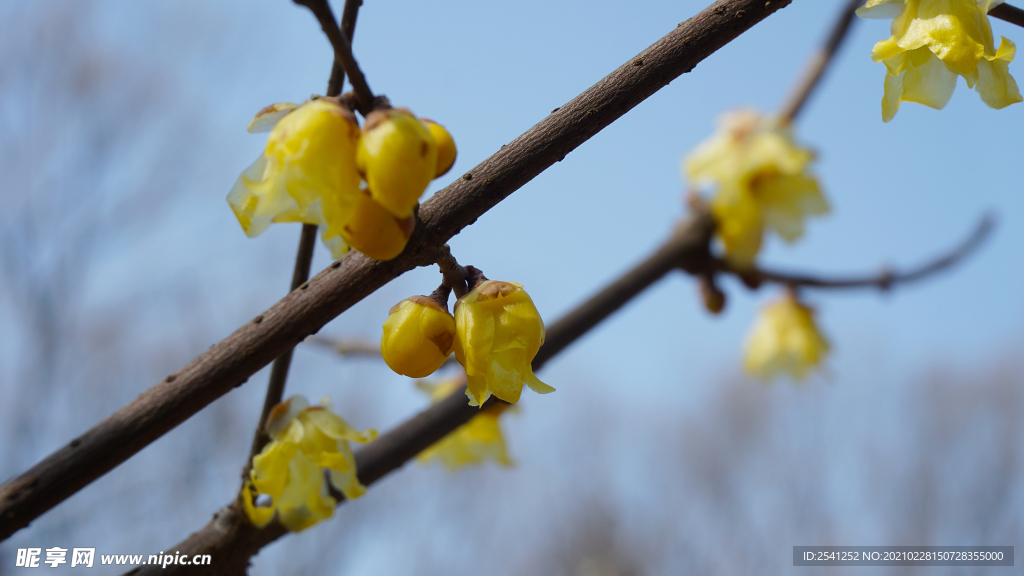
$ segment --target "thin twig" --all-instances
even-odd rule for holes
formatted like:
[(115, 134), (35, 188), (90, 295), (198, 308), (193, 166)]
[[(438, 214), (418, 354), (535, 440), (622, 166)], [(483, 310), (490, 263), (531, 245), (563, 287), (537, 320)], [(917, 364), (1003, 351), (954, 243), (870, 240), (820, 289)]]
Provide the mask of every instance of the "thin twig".
[[(707, 211), (688, 218), (667, 241), (650, 255), (605, 288), (592, 296), (568, 314), (549, 326), (544, 344), (531, 364), (535, 371), (604, 319), (620, 308), (645, 289), (676, 268), (695, 269), (708, 266), (708, 248), (714, 223)], [(362, 484), (369, 486), (399, 467), (491, 405), (495, 398), (488, 400), (482, 408), (469, 406), (463, 389), (420, 412), (355, 453), (357, 473)], [(236, 501), (219, 511), (205, 527), (170, 549), (183, 554), (195, 554), (199, 550), (216, 558), (218, 573), (230, 572), (232, 568), (248, 566), (249, 559), (263, 547), (286, 534), (286, 530), (276, 521), (261, 529), (255, 528), (244, 515)], [(134, 576), (159, 573), (151, 567), (142, 565), (130, 574)], [(214, 574), (213, 568), (190, 567), (189, 574)], [(177, 566), (172, 565), (159, 572), (162, 576), (182, 572)]]
[[(265, 424), (273, 407), (282, 401), (283, 396), (294, 348), (290, 349), (273, 361), (264, 403), (247, 462), (242, 472), (243, 482), (247, 479), (252, 465), (252, 460), (263, 448), (270, 439), (265, 429)], [(316, 243), (317, 226), (312, 224), (303, 224), (296, 256), (290, 291), (295, 290), (309, 279), (311, 264)], [(361, 0), (347, 0), (343, 12), (342, 27), (348, 37), (352, 37)], [(336, 96), (340, 95), (345, 73), (336, 56), (327, 90), (327, 96)]]
[(418, 213), (421, 220), (402, 254), (388, 262), (375, 261), (352, 251), (263, 313), (110, 416), (0, 488), (0, 538), (6, 538), (89, 483), (98, 478), (248, 378), (259, 369), (365, 297), (405, 271), (436, 263), (439, 247), (481, 215), (632, 108), (769, 15), (788, 5), (791, 0), (719, 0), (618, 68), (425, 202)]
[(319, 335), (312, 335), (304, 341), (328, 349), (341, 356), (346, 357), (360, 357), (373, 358), (377, 360), (382, 360), (381, 346), (362, 340), (348, 339), (344, 340), (327, 337)]
[(1004, 3), (991, 9), (988, 13), (988, 15), (1005, 21), (1024, 28), (1024, 10), (1008, 4)]
[(456, 298), (460, 298), (467, 293), (467, 269), (459, 264), (451, 253), (449, 246), (446, 243), (441, 250), (441, 254), (436, 262), (443, 276), (443, 283), (441, 287), (451, 289), (455, 294)]
[(779, 117), (785, 121), (792, 122), (802, 110), (809, 97), (820, 82), (824, 74), (850, 29), (855, 16), (856, 10), (865, 0), (848, 0), (848, 4), (839, 15), (826, 42), (814, 54), (810, 60), (799, 82), (793, 92), (782, 107)]
[[(362, 0), (346, 0), (343, 10), (341, 20), (341, 29), (344, 34), (349, 40), (350, 44), (354, 41), (354, 37), (355, 27), (359, 9), (362, 5)], [(337, 96), (341, 94), (343, 84), (345, 77), (345, 69), (341, 62), (335, 57), (333, 64), (326, 95), (329, 96)]]
[(297, 4), (305, 6), (311, 10), (318, 20), (334, 49), (336, 62), (340, 62), (348, 76), (359, 102), (358, 110), (365, 116), (373, 109), (374, 97), (361, 70), (355, 60), (353, 55), (349, 38), (343, 33), (335, 19), (333, 13), (327, 0), (292, 0)]
[(858, 276), (835, 277), (831, 278), (758, 269), (743, 269), (734, 267), (724, 260), (716, 259), (715, 264), (719, 271), (731, 273), (744, 278), (748, 282), (753, 281), (755, 285), (764, 282), (778, 283), (791, 286), (830, 289), (869, 288), (888, 289), (897, 284), (902, 284), (921, 280), (956, 264), (976, 250), (990, 234), (994, 226), (994, 218), (990, 215), (985, 215), (968, 238), (948, 252), (928, 262), (904, 272), (885, 269), (881, 273)]
[[(269, 440), (269, 436), (266, 431), (264, 425), (273, 407), (281, 402), (294, 349), (293, 346), (273, 361), (264, 403), (253, 440), (250, 453), (243, 472), (243, 479), (247, 477), (252, 464), (252, 460), (263, 448)], [(301, 231), (300, 240), (295, 261), (290, 291), (294, 291), (307, 281), (309, 277), (318, 228), (316, 225), (304, 224)]]

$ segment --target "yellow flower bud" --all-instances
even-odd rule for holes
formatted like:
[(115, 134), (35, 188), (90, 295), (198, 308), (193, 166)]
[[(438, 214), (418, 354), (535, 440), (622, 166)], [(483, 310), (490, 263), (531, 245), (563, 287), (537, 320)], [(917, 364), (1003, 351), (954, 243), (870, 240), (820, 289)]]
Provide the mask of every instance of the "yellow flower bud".
[(467, 394), (472, 405), (481, 405), (492, 394), (507, 402), (515, 403), (519, 399), (524, 383), (539, 394), (554, 392), (553, 388), (542, 382), (534, 375), (531, 364), (544, 340), (544, 327), (542, 319), (529, 296), (520, 284), (487, 280), (479, 284), (457, 302), (455, 309), (456, 338), (454, 351), (459, 362), (465, 367), (468, 381)]
[(250, 125), (250, 131), (262, 131), (273, 125), (264, 152), (237, 180), (227, 199), (246, 234), (251, 237), (259, 235), (273, 222), (299, 222), (322, 225), (327, 221), (341, 219), (349, 203), (343, 197), (358, 194), (360, 177), (355, 160), (356, 147), (360, 134), (355, 115), (332, 99), (317, 99), (298, 106), (287, 104), (275, 104), (262, 110)]
[[(422, 464), (439, 459), (451, 473), (465, 466), (480, 464), (488, 460), (492, 460), (503, 466), (513, 466), (508, 456), (505, 442), (498, 417), (511, 406), (504, 403), (499, 403), (483, 411), (455, 430), (419, 454), (417, 458)], [(432, 385), (420, 380), (416, 385), (429, 394), (432, 403), (439, 402), (457, 391), (462, 385), (461, 380), (452, 380)]]
[(451, 314), (432, 298), (421, 296), (413, 296), (396, 304), (390, 311), (388, 317), (383, 326), (381, 345), (382, 356), (390, 368), (396, 373), (415, 378), (423, 378), (435, 372), (445, 361), (452, 352), (456, 329), (455, 322)]
[(396, 217), (404, 218), (410, 215), (413, 208), (431, 180), (435, 177), (437, 169), (437, 146), (429, 128), (405, 110), (397, 109), (372, 111), (366, 118), (362, 136), (357, 147), (356, 161), (374, 199)]
[[(376, 431), (358, 432), (330, 410), (328, 397), (322, 401), (323, 406), (311, 407), (303, 396), (294, 396), (275, 406), (267, 420), (267, 430), (272, 439), (254, 459), (250, 477), (243, 488), (241, 497), (246, 515), (255, 526), (262, 527), (270, 522), (276, 512), (281, 524), (291, 531), (301, 531), (332, 515), (336, 502), (329, 492), (324, 480), (324, 468), (330, 471), (331, 483), (349, 499), (359, 498), (365, 491), (356, 474), (355, 461), (348, 442), (370, 443), (376, 436)], [(260, 494), (271, 498), (269, 506), (257, 506), (255, 500)]]
[(423, 118), (419, 119), (427, 126), (437, 145), (437, 166), (435, 177), (440, 177), (449, 171), (455, 162), (457, 154), (456, 146), (452, 137), (445, 127), (429, 119)]
[(415, 226), (415, 216), (410, 214), (407, 218), (397, 218), (374, 201), (367, 190), (363, 190), (358, 196), (354, 197), (351, 208), (347, 210), (340, 231), (335, 222), (331, 222), (326, 235), (340, 234), (344, 241), (353, 248), (374, 259), (384, 261), (393, 259), (402, 252)]
[(785, 372), (797, 380), (805, 378), (809, 371), (819, 364), (829, 349), (828, 343), (819, 331), (814, 321), (814, 309), (799, 303), (793, 296), (789, 295), (763, 308), (746, 340), (745, 368), (748, 372), (764, 379), (772, 379)]

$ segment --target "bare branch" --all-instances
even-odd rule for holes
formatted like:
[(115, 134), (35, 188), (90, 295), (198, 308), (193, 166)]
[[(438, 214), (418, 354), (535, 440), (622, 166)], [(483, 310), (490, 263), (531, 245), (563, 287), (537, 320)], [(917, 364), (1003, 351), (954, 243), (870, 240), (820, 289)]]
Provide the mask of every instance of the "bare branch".
[[(243, 483), (247, 478), (252, 465), (252, 460), (263, 448), (270, 439), (264, 428), (267, 419), (274, 406), (282, 401), (293, 352), (293, 347), (274, 360), (268, 382), (267, 392), (259, 421), (255, 432), (249, 457), (242, 473)], [(318, 226), (310, 224), (303, 224), (296, 256), (290, 291), (295, 290), (309, 279)], [(361, 0), (347, 0), (343, 12), (342, 27), (348, 37), (352, 37)], [(344, 78), (344, 69), (336, 57), (334, 62), (326, 96), (339, 96)]]
[(991, 9), (988, 13), (988, 15), (1005, 21), (1024, 28), (1024, 10), (1008, 4), (1004, 3)]
[[(672, 270), (678, 268), (698, 277), (714, 272), (721, 263), (710, 255), (709, 247), (715, 224), (708, 210), (699, 203), (692, 203), (692, 214), (679, 225), (671, 237), (649, 256), (550, 326), (544, 343), (532, 364), (535, 371), (581, 336)], [(479, 408), (469, 406), (463, 394), (457, 393), (421, 412), (355, 453), (359, 479), (367, 487), (399, 467), (479, 413)], [(254, 528), (245, 517), (237, 501), (223, 508), (208, 525), (171, 549), (186, 555), (208, 553), (242, 567), (263, 547), (286, 534), (286, 530), (275, 522), (262, 529)], [(957, 262), (972, 251), (990, 231), (991, 221), (987, 217), (968, 241), (949, 254), (900, 278), (918, 279)], [(131, 574), (157, 574), (157, 568), (142, 566)], [(178, 566), (169, 566), (170, 572), (161, 570), (159, 574), (175, 574)], [(491, 405), (493, 398), (483, 405), (483, 410)], [(212, 570), (189, 573), (212, 574)], [(223, 571), (223, 563), (217, 569)]]
[(424, 203), (419, 213), (421, 220), (401, 256), (385, 263), (351, 252), (200, 356), (16, 478), (0, 487), (0, 538), (7, 537), (140, 450), (249, 377), (265, 365), (384, 284), (412, 268), (436, 263), (440, 247), (460, 230), (619, 117), (767, 16), (788, 5), (792, 0), (720, 0), (674, 30), (566, 104)]
[(442, 288), (446, 288), (454, 291), (456, 298), (460, 298), (467, 293), (468, 289), (467, 280), (468, 273), (466, 268), (460, 265), (452, 255), (447, 244), (442, 248), (441, 255), (436, 262), (443, 276), (443, 281)]
[[(303, 5), (310, 9), (319, 21), (324, 32), (327, 36), (335, 51), (335, 62), (340, 62), (348, 76), (359, 102), (358, 110), (365, 116), (373, 109), (374, 97), (361, 70), (355, 60), (352, 51), (349, 39), (350, 37), (343, 33), (335, 19), (333, 13), (327, 0), (292, 0), (297, 4)], [(352, 23), (353, 27), (355, 20), (353, 17)], [(340, 92), (340, 82), (338, 87)]]
[[(546, 332), (545, 342), (532, 364), (535, 371), (585, 333), (645, 289), (676, 268), (695, 270), (707, 266), (709, 261), (708, 247), (714, 225), (709, 213), (700, 211), (684, 221), (667, 241), (648, 257), (550, 326)], [(367, 487), (396, 469), (494, 403), (497, 399), (492, 397), (480, 408), (468, 405), (463, 389), (414, 416), (355, 453), (358, 478)], [(257, 529), (247, 520), (237, 500), (219, 511), (205, 527), (170, 549), (183, 554), (210, 553), (218, 562), (217, 567), (193, 568), (188, 574), (212, 574), (244, 569), (251, 557), (263, 547), (286, 534), (286, 530), (275, 521), (263, 529)], [(153, 567), (141, 566), (129, 573), (135, 575), (157, 573)], [(159, 574), (176, 574), (177, 566), (171, 565)]]
[(779, 283), (791, 286), (834, 289), (853, 288), (875, 288), (886, 290), (897, 284), (909, 283), (923, 279), (948, 268), (958, 263), (978, 248), (989, 235), (994, 226), (994, 217), (987, 215), (980, 220), (978, 225), (966, 240), (947, 253), (931, 261), (905, 272), (898, 272), (891, 270), (884, 270), (878, 274), (858, 276), (835, 277), (831, 278), (758, 269), (747, 270), (734, 267), (724, 260), (716, 259), (715, 265), (719, 271), (731, 273), (741, 277), (749, 284), (757, 285), (763, 282)]
[[(359, 9), (362, 5), (362, 0), (346, 0), (343, 10), (341, 20), (341, 29), (343, 33), (349, 40), (350, 44), (354, 39), (354, 32)], [(328, 96), (337, 96), (341, 94), (343, 84), (345, 77), (345, 69), (341, 62), (335, 56), (326, 94)]]
[(846, 37), (854, 19), (856, 10), (865, 0), (848, 0), (847, 5), (839, 15), (827, 40), (812, 56), (800, 81), (780, 111), (779, 117), (787, 121), (792, 122), (803, 108), (811, 94), (818, 85), (841, 44)]
[(378, 360), (382, 360), (382, 353), (379, 345), (361, 340), (347, 340), (335, 339), (318, 335), (312, 335), (304, 341), (325, 348), (326, 348), (343, 357), (364, 357)]

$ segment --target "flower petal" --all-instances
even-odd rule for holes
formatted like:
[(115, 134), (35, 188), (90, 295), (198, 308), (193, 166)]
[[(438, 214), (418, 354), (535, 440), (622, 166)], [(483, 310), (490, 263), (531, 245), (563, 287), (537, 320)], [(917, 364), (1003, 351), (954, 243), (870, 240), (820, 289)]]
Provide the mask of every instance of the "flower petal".
[(248, 133), (259, 133), (271, 131), (277, 123), (281, 119), (299, 106), (292, 103), (276, 103), (261, 109), (247, 127)]
[(868, 0), (865, 4), (856, 10), (856, 15), (862, 18), (871, 19), (889, 19), (894, 18), (900, 15), (904, 9), (904, 0)]

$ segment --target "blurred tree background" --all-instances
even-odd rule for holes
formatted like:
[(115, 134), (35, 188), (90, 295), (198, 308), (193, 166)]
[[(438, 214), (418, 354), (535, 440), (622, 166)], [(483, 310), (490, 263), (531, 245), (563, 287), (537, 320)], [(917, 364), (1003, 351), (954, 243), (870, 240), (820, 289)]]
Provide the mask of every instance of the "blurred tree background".
[[(950, 273), (891, 294), (813, 294), (834, 349), (826, 374), (800, 386), (744, 380), (738, 359), (745, 328), (770, 289), (751, 294), (728, 282), (730, 305), (722, 319), (705, 314), (689, 277), (668, 278), (557, 359), (540, 376), (559, 391), (544, 398), (526, 394), (521, 411), (503, 419), (515, 469), (488, 466), (452, 473), (411, 463), (310, 531), (284, 538), (255, 557), (252, 574), (545, 574), (590, 575), (787, 573), (794, 545), (1022, 545), (1024, 368), (1019, 352), (1024, 341), (1024, 195), (1013, 179), (1024, 123), (1019, 106), (992, 112), (962, 86), (944, 112), (907, 105), (889, 126), (879, 118), (883, 70), (868, 58), (871, 43), (887, 35), (887, 25), (860, 22), (799, 127), (802, 140), (821, 151), (820, 175), (833, 203), (833, 217), (814, 223), (799, 247), (770, 243), (762, 261), (811, 270), (854, 271), (919, 261), (958, 241), (983, 210), (994, 209), (1001, 224), (981, 253)], [(278, 226), (253, 241), (242, 235), (223, 197), (264, 142), (243, 129), (263, 105), (323, 93), (332, 60), (329, 46), (309, 13), (283, 0), (227, 3), (55, 1), (0, 4), (7, 31), (0, 37), (0, 446), (0, 478), (19, 473), (215, 343), (286, 293), (299, 226)], [(545, 318), (552, 320), (661, 241), (683, 209), (678, 159), (711, 132), (715, 115), (737, 105), (776, 108), (840, 5), (798, 0), (698, 66), (492, 210), (450, 243), (461, 261), (526, 285)], [(623, 9), (615, 3), (378, 3), (366, 0), (353, 49), (375, 88), (446, 124), (461, 147), (455, 170), (429, 189), (438, 190), (703, 6), (704, 0)], [(98, 554), (157, 554), (199, 527), (235, 493), (263, 396), (266, 370), (0, 545), (0, 574), (13, 574), (17, 547), (95, 546)], [(336, 358), (322, 348), (302, 344), (296, 351), (288, 392), (332, 396), (338, 411), (357, 427), (385, 430), (427, 404), (410, 383), (374, 360)], [(374, 341), (391, 304), (437, 286), (436, 272), (420, 268), (383, 288), (331, 323), (323, 334)], [(995, 22), (996, 34), (1021, 39), (1020, 29)], [(318, 246), (314, 272), (329, 263)]]

